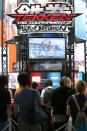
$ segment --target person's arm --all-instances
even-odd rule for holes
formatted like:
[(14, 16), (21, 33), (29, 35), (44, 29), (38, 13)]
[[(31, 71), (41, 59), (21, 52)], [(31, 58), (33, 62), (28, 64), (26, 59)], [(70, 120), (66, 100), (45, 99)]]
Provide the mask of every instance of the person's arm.
[(16, 104), (14, 104), (13, 112), (16, 117), (18, 114), (18, 105)]
[(44, 98), (45, 92), (44, 88), (41, 93), (41, 105), (46, 105), (45, 102)]
[(41, 100), (41, 105), (46, 105), (44, 99), (44, 97), (42, 97)]
[(13, 112), (15, 116), (17, 116), (19, 111), (18, 100), (18, 98), (17, 93), (14, 97), (14, 103)]
[(9, 103), (7, 106), (7, 114), (9, 118), (12, 114), (11, 109), (11, 105)]
[(70, 116), (71, 111), (70, 110), (71, 97), (72, 96), (70, 96), (67, 101), (66, 111), (66, 115)]
[(7, 103), (6, 101), (7, 105), (7, 114), (9, 118), (12, 114), (11, 107), (11, 95), (9, 91), (6, 91), (6, 99)]
[(70, 115), (70, 105), (67, 105), (66, 113), (69, 117)]

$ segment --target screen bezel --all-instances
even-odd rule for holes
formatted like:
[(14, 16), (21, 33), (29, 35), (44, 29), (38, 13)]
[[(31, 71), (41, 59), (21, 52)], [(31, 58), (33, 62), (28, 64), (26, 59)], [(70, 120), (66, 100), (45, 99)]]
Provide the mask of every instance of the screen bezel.
[(29, 43), (28, 45), (28, 60), (32, 61), (37, 60), (37, 61), (40, 60), (66, 60), (66, 38), (67, 37), (28, 37), (28, 43), (29, 41), (29, 39), (34, 38), (38, 38), (36, 39), (40, 38), (44, 39), (45, 38), (50, 38), (48, 39), (52, 38), (56, 39), (55, 38), (59, 39), (57, 38), (64, 38), (65, 40), (65, 57), (63, 58), (58, 58), (60, 57), (56, 58), (30, 58), (29, 55)]

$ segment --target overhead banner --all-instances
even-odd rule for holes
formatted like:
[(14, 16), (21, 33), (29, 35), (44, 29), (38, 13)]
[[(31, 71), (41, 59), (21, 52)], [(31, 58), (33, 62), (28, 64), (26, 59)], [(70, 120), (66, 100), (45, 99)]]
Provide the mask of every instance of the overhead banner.
[(18, 31), (19, 34), (23, 34), (36, 33), (67, 33), (69, 32), (69, 28), (71, 28), (73, 26), (74, 18), (80, 15), (79, 13), (77, 14), (78, 13), (73, 13), (72, 10), (72, 6), (67, 3), (47, 3), (43, 6), (40, 4), (33, 4), (21, 3), (17, 8), (15, 11), (15, 14), (9, 14), (7, 15), (13, 18), (15, 18), (14, 22), (12, 23), (16, 24)]
[[(5, 18), (5, 23), (4, 34), (4, 38), (7, 42), (9, 40), (13, 40), (14, 39), (14, 35), (17, 35), (17, 30), (16, 26), (12, 24), (13, 20), (9, 17), (6, 15)], [(5, 5), (4, 3), (5, 7), (5, 14), (10, 14), (14, 13), (14, 9), (17, 8), (17, 0), (5, 0)]]

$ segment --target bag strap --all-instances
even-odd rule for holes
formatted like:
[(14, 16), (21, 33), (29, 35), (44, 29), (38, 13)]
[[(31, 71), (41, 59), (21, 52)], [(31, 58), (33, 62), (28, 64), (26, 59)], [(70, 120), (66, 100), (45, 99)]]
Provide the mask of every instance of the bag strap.
[(87, 98), (86, 101), (83, 107), (83, 111), (86, 109), (87, 105)]
[(76, 106), (79, 112), (81, 110), (76, 98), (75, 95), (72, 95), (73, 100), (74, 99)]
[[(74, 100), (78, 110), (80, 111), (81, 110), (76, 98), (75, 95), (72, 95), (72, 96)], [(87, 106), (87, 99), (84, 105), (82, 110), (84, 111)]]

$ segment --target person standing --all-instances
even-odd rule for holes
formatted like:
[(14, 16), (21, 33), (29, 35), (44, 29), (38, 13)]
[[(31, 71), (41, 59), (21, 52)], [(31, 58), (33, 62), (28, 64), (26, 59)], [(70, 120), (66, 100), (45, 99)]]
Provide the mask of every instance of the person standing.
[[(27, 123), (26, 121), (28, 116), (25, 115), (27, 114), (29, 107), (36, 105), (34, 106), (38, 107), (40, 103), (40, 96), (38, 91), (36, 90), (35, 89), (33, 94), (33, 90), (29, 88), (28, 83), (29, 85), (29, 78), (28, 73), (21, 73), (19, 74), (17, 80), (18, 78), (19, 87), (20, 85), (22, 89), (21, 90), (21, 91), (16, 94), (14, 98), (14, 115), (17, 116), (18, 114), (18, 121), (20, 126), (19, 127), (19, 131), (41, 131), (41, 128), (39, 123), (35, 124), (37, 123), (34, 124), (33, 122), (33, 125)], [(33, 117), (31, 120), (32, 122)], [(31, 113), (30, 111), (29, 113)]]
[[(76, 123), (74, 122), (78, 121), (75, 119), (77, 119), (77, 115), (79, 111), (83, 111), (85, 114), (87, 120), (87, 86), (85, 81), (79, 81), (76, 83), (76, 87), (77, 93), (76, 94), (69, 97), (67, 103), (67, 108), (66, 112), (69, 117), (71, 115), (73, 122), (73, 127)], [(80, 129), (78, 124), (78, 129), (75, 130), (79, 131), (87, 131), (87, 127), (86, 125), (86, 129), (84, 130), (85, 126), (83, 129), (83, 126), (81, 130), (81, 122), (80, 125)], [(85, 108), (83, 107), (85, 106)], [(85, 124), (87, 125), (87, 123)], [(84, 108), (84, 111), (83, 109)]]
[(48, 120), (48, 124), (47, 125), (48, 131), (52, 131), (53, 130), (51, 124), (51, 108), (52, 110), (51, 105), (51, 101), (53, 93), (55, 88), (52, 87), (52, 81), (50, 80), (46, 80), (45, 83), (45, 88), (42, 90), (41, 95), (41, 103), (43, 107), (44, 105), (44, 107), (49, 119)]
[(41, 101), (42, 105), (47, 105), (45, 106), (50, 107), (51, 106), (51, 102), (52, 94), (54, 90), (54, 88), (52, 86), (52, 81), (50, 80), (46, 80), (45, 83), (45, 88), (42, 90), (41, 95)]
[(66, 122), (68, 121), (68, 116), (66, 114), (66, 105), (68, 97), (74, 93), (74, 91), (71, 87), (71, 79), (69, 77), (65, 76), (63, 76), (60, 81), (60, 88), (58, 88), (54, 91), (52, 99), (53, 114), (54, 116), (54, 130), (59, 129), (61, 130), (59, 131), (64, 131)]
[[(8, 81), (8, 77), (5, 75), (0, 75), (0, 131), (5, 128), (8, 123), (8, 121), (7, 121), (9, 116), (11, 115), (11, 110), (10, 106), (11, 102), (11, 98), (10, 93), (7, 89)], [(7, 130), (8, 129), (4, 130), (7, 131)]]

